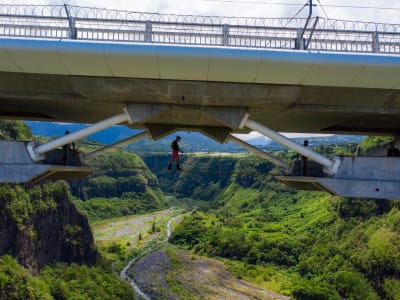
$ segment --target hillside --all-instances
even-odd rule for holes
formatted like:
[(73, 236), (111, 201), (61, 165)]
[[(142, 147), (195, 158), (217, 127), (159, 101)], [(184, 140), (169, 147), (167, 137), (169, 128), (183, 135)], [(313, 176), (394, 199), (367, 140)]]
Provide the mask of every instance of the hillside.
[[(141, 158), (132, 152), (124, 150), (116, 150), (93, 158), (89, 163), (98, 169), (95, 173), (83, 179), (79, 180), (70, 181), (71, 192), (77, 199), (75, 202), (81, 210), (85, 211), (90, 219), (99, 219), (116, 217), (163, 209), (167, 206), (157, 178), (147, 167)], [(80, 147), (83, 151), (87, 152), (89, 147), (102, 147), (101, 145), (91, 142), (81, 142)]]
[[(126, 283), (121, 281), (112, 271), (111, 267), (100, 258), (94, 243), (92, 234), (87, 217), (78, 211), (71, 200), (71, 194), (69, 186), (66, 182), (42, 182), (38, 184), (0, 184), (0, 299), (111, 299), (133, 299), (132, 290)], [(0, 129), (2, 137), (8, 139), (27, 140), (32, 139), (30, 128), (21, 122), (0, 120)]]
[(254, 280), (261, 285), (292, 296), (298, 299), (400, 299), (400, 203), (396, 201), (355, 199), (344, 199), (317, 192), (305, 192), (290, 190), (280, 183), (275, 181), (270, 174), (273, 169), (272, 165), (256, 157), (237, 158), (231, 177), (226, 185), (221, 187), (214, 201), (214, 209), (204, 213), (196, 211), (184, 219), (172, 236), (172, 242), (200, 254), (229, 259), (232, 271), (241, 277)]

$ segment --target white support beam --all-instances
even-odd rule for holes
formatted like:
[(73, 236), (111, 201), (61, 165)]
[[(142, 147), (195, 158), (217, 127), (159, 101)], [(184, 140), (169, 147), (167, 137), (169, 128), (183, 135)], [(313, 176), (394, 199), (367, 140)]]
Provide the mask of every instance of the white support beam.
[(43, 154), (59, 147), (63, 146), (67, 144), (86, 137), (97, 132), (110, 127), (114, 125), (129, 121), (131, 120), (129, 114), (125, 111), (126, 112), (114, 116), (91, 125), (87, 127), (72, 133), (53, 140), (43, 144), (36, 147), (31, 143), (26, 146), (31, 157), (34, 161), (38, 161), (44, 159)]
[(269, 128), (250, 119), (246, 119), (245, 126), (252, 130), (256, 131), (268, 137), (278, 143), (285, 146), (306, 157), (320, 164), (325, 167), (324, 172), (331, 174), (335, 174), (341, 162), (339, 158), (333, 160), (326, 157), (314, 151), (309, 148), (302, 146), (279, 133)]
[(234, 136), (230, 135), (228, 138), (229, 141), (233, 142), (250, 151), (263, 158), (280, 167), (286, 170), (289, 170), (290, 166), (290, 165), (283, 161), (261, 150)]
[(149, 132), (145, 131), (128, 138), (102, 148), (91, 152), (87, 154), (84, 156), (84, 160), (89, 160), (97, 156), (110, 151), (117, 149), (134, 142), (140, 140), (149, 136)]

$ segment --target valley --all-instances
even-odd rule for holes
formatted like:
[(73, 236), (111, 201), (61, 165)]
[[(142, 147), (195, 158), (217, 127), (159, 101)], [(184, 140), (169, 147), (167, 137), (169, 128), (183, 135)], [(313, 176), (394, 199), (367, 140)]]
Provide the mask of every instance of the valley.
[[(0, 247), (0, 299), (107, 299), (132, 299), (132, 286), (118, 278), (121, 271), (133, 278), (139, 289), (154, 299), (218, 299), (222, 298), (253, 299), (400, 299), (400, 201), (339, 198), (325, 193), (291, 190), (273, 178), (278, 169), (268, 162), (252, 155), (208, 153), (186, 155), (182, 165), (185, 172), (165, 171), (170, 154), (145, 152), (141, 157), (130, 151), (119, 150), (96, 157), (91, 163), (100, 170), (81, 181), (40, 182), (34, 185), (2, 185), (1, 236), (14, 236), (18, 238), (3, 238)], [(319, 145), (315, 146), (319, 152), (329, 155), (352, 154), (356, 147), (361, 155), (387, 142), (388, 138), (366, 137), (360, 145), (352, 143)], [(3, 136), (9, 131), (15, 140), (31, 138), (29, 128), (22, 124), (10, 122), (0, 124)], [(78, 145), (83, 152), (102, 146), (94, 141), (82, 141)], [(295, 156), (291, 151), (276, 151), (275, 155), (290, 162)], [(172, 219), (172, 234), (167, 244), (167, 224)]]

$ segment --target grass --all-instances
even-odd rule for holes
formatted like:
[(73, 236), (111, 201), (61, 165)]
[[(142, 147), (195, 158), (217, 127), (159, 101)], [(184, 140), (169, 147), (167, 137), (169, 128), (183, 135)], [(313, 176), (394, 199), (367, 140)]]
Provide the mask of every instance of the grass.
[[(145, 245), (155, 238), (162, 238), (165, 234), (166, 224), (169, 218), (177, 213), (175, 210), (166, 210), (157, 212), (139, 215), (128, 216), (92, 222), (91, 224), (94, 234), (96, 244), (103, 256), (115, 263), (127, 261), (132, 255), (136, 253)], [(153, 221), (155, 222), (156, 232), (151, 232)], [(141, 235), (141, 240), (139, 240), (139, 235)]]

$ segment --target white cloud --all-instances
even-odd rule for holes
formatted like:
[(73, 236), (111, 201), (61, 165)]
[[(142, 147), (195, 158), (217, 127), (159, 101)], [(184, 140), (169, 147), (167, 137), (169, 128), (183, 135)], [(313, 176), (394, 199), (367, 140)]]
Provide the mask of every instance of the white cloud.
[[(292, 138), (305, 138), (323, 136), (332, 136), (332, 134), (320, 134), (300, 133), (286, 133), (284, 132), (280, 134), (282, 134), (287, 137)], [(260, 137), (262, 137), (262, 135), (257, 132), (253, 131), (247, 134), (234, 134), (234, 136), (245, 141)]]
[[(128, 0), (115, 0), (111, 1), (107, 0), (72, 0), (67, 4), (83, 6), (115, 9), (148, 12), (178, 14), (195, 14), (216, 16), (257, 17), (292, 17), (302, 6), (275, 5), (268, 4), (269, 0), (235, 0), (223, 2), (204, 0), (138, 0), (126, 1)], [(367, 0), (361, 1), (339, 0), (314, 0), (314, 4), (318, 5), (314, 9), (314, 16), (324, 17), (325, 15), (320, 4), (322, 4), (328, 16), (334, 19), (341, 19), (365, 21), (370, 22), (399, 23), (399, 18), (400, 10), (388, 10), (352, 8), (348, 7), (332, 7), (328, 5), (384, 7), (400, 7), (395, 1), (383, 0)], [(21, 0), (19, 1), (9, 0), (8, 3), (13, 4), (64, 4), (65, 0)], [(276, 2), (303, 3), (307, 0), (299, 0), (297, 1), (274, 1)], [(309, 11), (306, 7), (299, 16), (305, 17)]]

